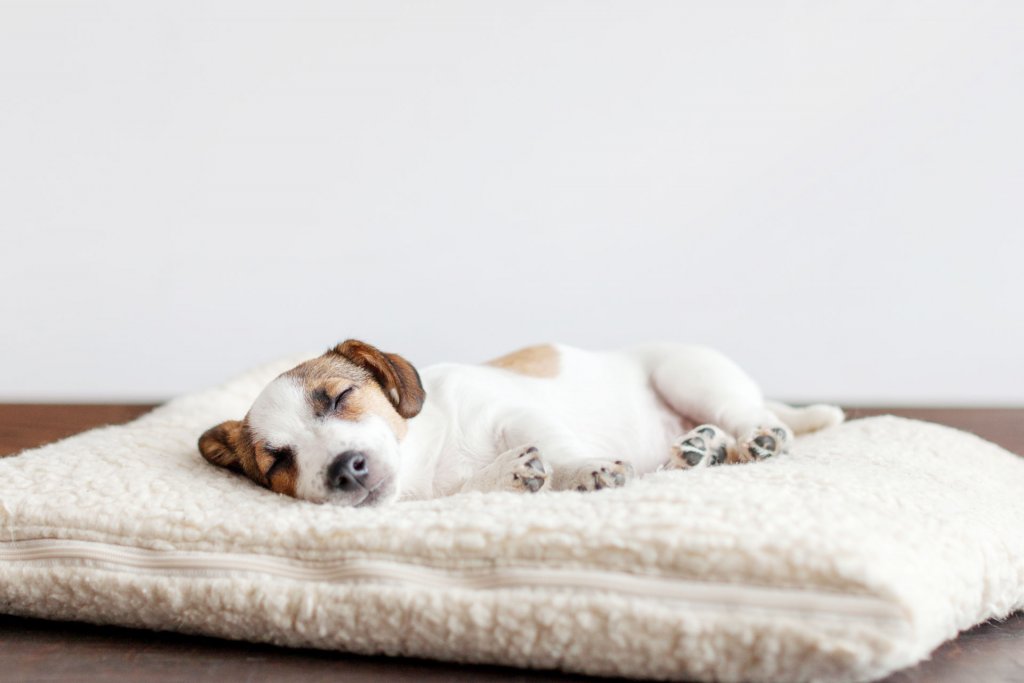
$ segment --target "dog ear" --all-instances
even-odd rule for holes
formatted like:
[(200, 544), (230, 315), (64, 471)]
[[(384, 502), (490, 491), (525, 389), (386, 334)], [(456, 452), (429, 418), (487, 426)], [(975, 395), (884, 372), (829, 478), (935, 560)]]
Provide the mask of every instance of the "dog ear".
[(200, 451), (204, 458), (213, 464), (241, 473), (243, 470), (239, 456), (239, 445), (241, 441), (242, 422), (235, 420), (229, 420), (209, 429), (199, 438), (198, 445)]
[(370, 345), (357, 340), (350, 339), (336, 346), (333, 351), (355, 364), (369, 371), (380, 385), (400, 416), (407, 418), (413, 417), (421, 411), (425, 398), (425, 392), (417, 372), (413, 365), (397, 354), (385, 353)]

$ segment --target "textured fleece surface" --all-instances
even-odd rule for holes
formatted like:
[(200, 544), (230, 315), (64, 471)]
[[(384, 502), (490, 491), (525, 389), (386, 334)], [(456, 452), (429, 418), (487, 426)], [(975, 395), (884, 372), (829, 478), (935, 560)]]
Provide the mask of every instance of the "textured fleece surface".
[(619, 490), (535, 494), (473, 493), (366, 510), (323, 506), (281, 497), (203, 461), (195, 446), (197, 434), (222, 419), (240, 417), (265, 383), (296, 358), (257, 369), (217, 389), (179, 398), (128, 425), (99, 429), (0, 461), (0, 612), (189, 632), (291, 645), (649, 678), (739, 681), (866, 681), (919, 661), (941, 642), (986, 619), (1005, 616), (1024, 604), (1024, 460), (972, 435), (936, 425), (890, 417), (862, 419), (797, 440), (789, 455), (761, 463), (656, 473)]

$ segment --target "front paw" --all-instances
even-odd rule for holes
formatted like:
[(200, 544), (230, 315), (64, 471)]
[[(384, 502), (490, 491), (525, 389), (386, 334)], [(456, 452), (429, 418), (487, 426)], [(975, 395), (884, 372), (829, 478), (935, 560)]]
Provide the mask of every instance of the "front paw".
[(596, 459), (586, 461), (563, 472), (560, 477), (556, 471), (556, 477), (559, 481), (557, 488), (565, 490), (592, 491), (608, 488), (618, 488), (624, 486), (634, 478), (634, 470), (631, 464), (622, 460), (600, 460)]
[(548, 484), (551, 470), (540, 456), (537, 448), (530, 446), (517, 455), (512, 462), (512, 489), (520, 491), (533, 493), (543, 490)]

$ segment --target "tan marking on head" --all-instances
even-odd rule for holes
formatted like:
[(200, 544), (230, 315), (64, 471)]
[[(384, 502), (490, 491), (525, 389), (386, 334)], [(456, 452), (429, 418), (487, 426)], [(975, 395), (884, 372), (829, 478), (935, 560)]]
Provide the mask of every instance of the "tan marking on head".
[(415, 417), (422, 409), (426, 396), (418, 373), (413, 365), (398, 354), (383, 352), (372, 346), (358, 340), (350, 339), (338, 345), (331, 352), (369, 373), (379, 385), (400, 416), (404, 418)]
[(549, 344), (526, 347), (487, 362), (486, 365), (503, 369), (527, 376), (539, 378), (552, 378), (558, 375), (560, 367), (560, 357), (557, 348)]
[[(332, 399), (348, 388), (353, 390), (342, 401), (338, 411), (338, 418), (357, 421), (367, 414), (375, 414), (383, 418), (401, 441), (409, 430), (399, 407), (410, 410), (410, 404), (418, 401), (413, 414), (418, 413), (422, 400), (402, 390), (404, 384), (414, 384), (422, 397), (422, 389), (416, 372), (408, 362), (393, 354), (383, 354), (367, 344), (350, 340), (318, 357), (304, 363), (286, 373), (299, 379), (315, 410), (322, 410), (328, 406), (318, 406), (316, 397)], [(371, 354), (385, 356), (389, 369), (393, 363), (397, 370), (403, 364), (409, 368), (399, 370), (404, 374), (400, 380), (387, 375), (380, 377), (374, 366), (358, 364)], [(392, 391), (398, 398), (388, 397), (387, 391)], [(353, 352), (356, 347), (360, 353)]]
[(306, 389), (313, 389), (322, 384), (344, 380), (355, 382), (367, 379), (369, 375), (365, 370), (329, 351), (322, 355), (304, 362), (283, 374), (287, 376), (297, 377)]
[(406, 420), (402, 418), (384, 393), (383, 389), (375, 382), (371, 382), (358, 392), (354, 408), (366, 413), (374, 413), (384, 418), (399, 440), (403, 439), (409, 430)]

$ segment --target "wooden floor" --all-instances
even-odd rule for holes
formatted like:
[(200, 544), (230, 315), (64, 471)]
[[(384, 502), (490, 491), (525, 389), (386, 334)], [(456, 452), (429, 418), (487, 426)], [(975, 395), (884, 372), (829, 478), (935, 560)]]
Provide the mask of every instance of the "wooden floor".
[[(583, 677), (485, 666), (462, 666), (412, 659), (357, 656), (308, 650), (295, 650), (175, 634), (0, 616), (0, 681), (210, 681), (301, 681), (305, 683), (343, 679), (347, 681), (464, 681), (587, 680)], [(984, 624), (939, 648), (928, 662), (886, 678), (885, 683), (961, 683), (971, 681), (990, 683), (1024, 681), (1024, 615), (1016, 614), (1004, 622)], [(0, 457), (99, 425), (124, 422), (147, 410), (150, 406), (122, 405), (0, 405)], [(850, 409), (851, 418), (888, 412), (933, 421), (971, 431), (1014, 452), (1024, 454), (1024, 409), (864, 409)]]

